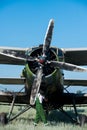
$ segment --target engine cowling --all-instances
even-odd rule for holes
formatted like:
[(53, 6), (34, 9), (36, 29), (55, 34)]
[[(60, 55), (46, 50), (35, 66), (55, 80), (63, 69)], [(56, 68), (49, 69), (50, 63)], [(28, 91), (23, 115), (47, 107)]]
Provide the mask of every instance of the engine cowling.
[(31, 57), (36, 58), (37, 58), (37, 61), (33, 61), (32, 63), (32, 61), (28, 61), (28, 65), (30, 70), (33, 74), (36, 74), (37, 70), (40, 64), (41, 65), (43, 66), (43, 73), (46, 77), (47, 76), (51, 74), (55, 71), (55, 68), (54, 68), (50, 66), (49, 65), (46, 61), (48, 60), (48, 61), (52, 60), (50, 61), (55, 60), (57, 60), (57, 57), (55, 53), (52, 49), (50, 49), (47, 57), (45, 59), (43, 55), (42, 57), (42, 48), (38, 48), (34, 50), (33, 50), (30, 55)]

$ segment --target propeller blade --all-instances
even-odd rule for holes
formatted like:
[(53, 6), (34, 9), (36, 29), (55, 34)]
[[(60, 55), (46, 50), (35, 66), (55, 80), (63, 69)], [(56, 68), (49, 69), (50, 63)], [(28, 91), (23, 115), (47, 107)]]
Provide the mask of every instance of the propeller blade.
[(31, 93), (30, 100), (30, 104), (33, 105), (35, 104), (35, 99), (40, 87), (42, 79), (43, 73), (42, 67), (40, 66), (37, 71), (37, 73), (33, 83)]
[(52, 35), (54, 24), (54, 20), (52, 18), (49, 22), (49, 23), (46, 33), (43, 46), (43, 55), (46, 56), (48, 51), (49, 51), (50, 43), (51, 43)]
[(25, 62), (28, 61), (37, 61), (37, 58), (34, 58), (30, 56), (26, 58), (22, 57), (19, 57), (11, 54), (7, 54), (2, 52), (0, 52), (0, 56), (1, 55), (8, 58), (12, 60), (17, 60)]
[(63, 62), (55, 61), (49, 61), (48, 63), (53, 67), (59, 68), (58, 67), (61, 69), (67, 70), (70, 71), (82, 72), (86, 72), (87, 70), (86, 68), (80, 67), (76, 65), (71, 64)]

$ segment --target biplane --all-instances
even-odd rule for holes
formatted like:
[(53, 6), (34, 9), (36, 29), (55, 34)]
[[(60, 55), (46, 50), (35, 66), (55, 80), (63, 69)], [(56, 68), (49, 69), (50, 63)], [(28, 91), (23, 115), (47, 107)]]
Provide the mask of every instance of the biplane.
[[(13, 120), (23, 113), (28, 110), (32, 107), (35, 107), (35, 98), (40, 89), (41, 90), (46, 94), (44, 95), (48, 98), (48, 102), (43, 101), (43, 106), (46, 111), (57, 109), (66, 114), (71, 119), (75, 122), (79, 122), (78, 119), (78, 114), (76, 106), (79, 104), (87, 104), (87, 94), (85, 93), (80, 93), (82, 94), (76, 93), (71, 93), (67, 91), (67, 87), (72, 86), (87, 86), (87, 80), (75, 79), (65, 79), (63, 70), (72, 71), (77, 71), (77, 73), (82, 72), (87, 72), (87, 69), (80, 66), (87, 65), (87, 48), (69, 49), (63, 49), (56, 47), (51, 46), (51, 43), (54, 25), (54, 21), (52, 18), (49, 22), (47, 30), (45, 36), (43, 44), (40, 45), (36, 47), (28, 48), (14, 48), (0, 47), (0, 64), (17, 65), (24, 66), (24, 69), (22, 70), (22, 74), (20, 78), (0, 78), (0, 84), (17, 85), (23, 85), (24, 87), (23, 86), (24, 91), (22, 93), (22, 89), (18, 92), (4, 91), (0, 91), (0, 102), (5, 103), (11, 104), (11, 108), (7, 117), (3, 114), (2, 115), (3, 120), (4, 118), (4, 122), (9, 122)], [(66, 105), (72, 105), (75, 111), (75, 115), (76, 115), (74, 119), (64, 110), (63, 111), (63, 106), (65, 106)], [(14, 106), (18, 104), (22, 104), (25, 105), (24, 109), (12, 117), (12, 114)]]

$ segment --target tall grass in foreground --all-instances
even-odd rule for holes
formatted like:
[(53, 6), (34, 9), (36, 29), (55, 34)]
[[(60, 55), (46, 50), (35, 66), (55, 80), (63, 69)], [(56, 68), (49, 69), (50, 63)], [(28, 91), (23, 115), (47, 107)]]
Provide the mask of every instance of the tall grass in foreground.
[[(49, 126), (44, 126), (43, 123), (40, 122), (38, 125), (39, 126), (34, 127), (33, 122), (34, 122), (35, 114), (35, 109), (32, 109), (31, 107), (31, 109), (20, 116), (16, 119), (5, 126), (0, 125), (0, 130), (78, 130), (76, 129), (83, 130), (87, 130), (87, 126), (86, 124), (83, 128), (79, 126), (72, 123), (71, 122), (69, 118), (67, 117), (62, 113), (57, 110), (55, 111), (51, 111), (49, 114), (48, 118)], [(9, 106), (0, 106), (0, 112), (4, 112), (2, 111), (8, 112), (9, 110)], [(86, 106), (85, 108), (80, 107), (82, 108), (78, 108), (78, 112), (81, 114), (82, 113), (83, 115), (83, 113), (87, 114), (87, 110)], [(18, 112), (20, 108), (21, 107), (15, 107), (13, 113), (14, 114)], [(74, 116), (73, 111), (73, 109), (67, 109), (68, 113), (72, 115), (73, 116)]]
[(9, 125), (2, 127), (1, 125), (0, 130), (79, 130), (77, 129), (82, 130), (87, 130), (87, 126), (86, 124), (83, 128), (81, 127), (70, 124), (66, 124), (64, 125), (63, 123), (59, 123), (59, 124), (55, 126), (49, 125), (51, 126), (44, 126), (41, 124), (39, 124), (39, 125), (35, 127), (31, 124), (32, 125), (26, 124), (28, 125), (24, 124), (20, 124), (22, 123), (18, 124), (14, 124), (16, 125), (10, 124)]

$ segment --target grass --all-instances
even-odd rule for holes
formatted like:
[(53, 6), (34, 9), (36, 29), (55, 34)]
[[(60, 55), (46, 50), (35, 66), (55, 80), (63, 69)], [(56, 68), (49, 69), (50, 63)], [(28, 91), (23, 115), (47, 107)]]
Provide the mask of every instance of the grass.
[[(0, 125), (0, 130), (68, 130), (66, 129), (71, 130), (77, 130), (77, 129), (81, 130), (85, 130), (87, 129), (87, 125), (86, 124), (83, 128), (79, 126), (72, 123), (71, 123), (70, 119), (60, 112), (56, 110), (57, 111), (51, 111), (49, 114), (48, 118), (49, 126), (44, 126), (43, 123), (40, 122), (38, 126), (34, 127), (33, 122), (34, 122), (35, 114), (35, 109), (32, 109), (32, 108), (26, 112), (14, 120), (8, 124), (4, 126)], [(8, 112), (9, 110), (9, 106), (5, 106), (1, 105), (0, 108), (0, 112)], [(78, 108), (78, 111), (81, 115), (81, 113), (84, 114), (84, 113), (87, 114), (87, 108), (85, 107), (86, 108), (80, 107), (82, 108)], [(72, 114), (70, 115), (74, 116), (73, 111), (73, 109), (69, 109), (69, 107), (67, 110), (69, 114)], [(13, 113), (14, 114), (18, 112), (20, 108), (21, 107), (15, 107)]]

